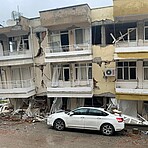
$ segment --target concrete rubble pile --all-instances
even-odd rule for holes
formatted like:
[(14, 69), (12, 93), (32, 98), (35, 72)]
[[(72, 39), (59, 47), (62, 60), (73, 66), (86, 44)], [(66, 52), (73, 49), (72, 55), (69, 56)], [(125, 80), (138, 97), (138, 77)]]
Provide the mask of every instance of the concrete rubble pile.
[[(136, 113), (136, 116), (132, 115), (134, 116), (126, 114), (125, 114), (123, 110), (120, 110), (120, 107), (118, 106), (120, 106), (116, 99), (111, 99), (111, 100), (107, 109), (108, 111), (116, 114), (122, 114), (120, 115), (124, 118), (124, 122), (127, 124), (133, 124), (144, 125), (148, 125), (148, 120), (143, 117), (143, 116)], [(132, 106), (131, 107), (132, 109)]]
[(30, 101), (28, 107), (24, 108), (19, 108), (15, 110), (14, 111), (14, 107), (10, 104), (12, 103), (7, 103), (0, 106), (0, 118), (4, 120), (18, 121), (20, 120), (30, 122), (38, 122), (36, 121), (45, 122), (46, 120), (46, 111), (44, 110), (42, 110), (42, 106), (35, 106), (35, 103)]

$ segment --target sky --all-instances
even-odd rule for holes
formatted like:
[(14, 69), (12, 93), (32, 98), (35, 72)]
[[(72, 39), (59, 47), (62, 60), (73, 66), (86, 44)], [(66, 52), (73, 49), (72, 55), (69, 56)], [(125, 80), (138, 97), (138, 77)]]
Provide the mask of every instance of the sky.
[(11, 15), (12, 11), (19, 11), (24, 17), (31, 18), (38, 17), (39, 15), (39, 11), (47, 10), (64, 7), (75, 5), (83, 4), (87, 3), (90, 7), (91, 8), (104, 7), (108, 6), (112, 6), (113, 4), (113, 0), (3, 0), (2, 2), (1, 0), (0, 11), (0, 25), (1, 23), (4, 27), (5, 26), (8, 19), (11, 19)]

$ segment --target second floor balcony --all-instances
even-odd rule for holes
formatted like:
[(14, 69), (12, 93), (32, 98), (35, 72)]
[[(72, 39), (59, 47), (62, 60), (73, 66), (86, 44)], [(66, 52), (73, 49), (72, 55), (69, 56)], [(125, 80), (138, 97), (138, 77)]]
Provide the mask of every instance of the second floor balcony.
[(114, 59), (116, 60), (117, 58), (117, 60), (120, 59), (147, 59), (148, 53), (148, 41), (138, 40), (140, 41), (122, 41), (121, 43), (121, 41), (116, 44), (115, 49)]
[(4, 97), (9, 98), (25, 98), (29, 97), (33, 95), (35, 95), (35, 85), (33, 79), (30, 79), (26, 80), (21, 80), (5, 81), (0, 81), (0, 96), (6, 98)]
[(47, 95), (50, 97), (65, 97), (82, 98), (87, 97), (85, 98), (89, 97), (88, 98), (92, 97), (93, 89), (93, 84), (92, 80), (87, 80), (83, 81), (59, 81), (52, 83), (54, 82), (49, 82), (47, 85)]
[(47, 48), (46, 49), (45, 54), (46, 62), (67, 62), (71, 61), (69, 62), (76, 61), (88, 61), (92, 60), (92, 54), (91, 45), (89, 44), (78, 44), (76, 45), (72, 45), (56, 46), (50, 46)]

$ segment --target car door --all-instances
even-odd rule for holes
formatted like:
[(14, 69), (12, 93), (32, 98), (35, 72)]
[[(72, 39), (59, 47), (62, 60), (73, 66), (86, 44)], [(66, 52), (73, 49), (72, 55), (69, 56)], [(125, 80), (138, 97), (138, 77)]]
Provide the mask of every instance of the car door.
[(90, 129), (94, 130), (99, 129), (101, 124), (103, 123), (106, 118), (106, 117), (108, 114), (98, 109), (89, 109), (89, 111), (87, 113), (86, 117), (84, 119), (84, 123), (85, 129)]
[(78, 109), (77, 109), (71, 112), (67, 118), (66, 121), (67, 127), (75, 128), (79, 128), (83, 129), (84, 127), (84, 117), (86, 114), (88, 110), (89, 109), (84, 108), (80, 108)]

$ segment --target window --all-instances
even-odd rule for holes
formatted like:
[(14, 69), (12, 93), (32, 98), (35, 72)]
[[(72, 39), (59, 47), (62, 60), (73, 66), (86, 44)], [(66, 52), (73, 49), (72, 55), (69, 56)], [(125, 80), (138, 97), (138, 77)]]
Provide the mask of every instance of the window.
[(145, 36), (144, 36), (146, 41), (147, 39), (148, 41), (148, 26), (146, 26), (144, 30), (145, 32)]
[(95, 109), (90, 109), (88, 114), (94, 116), (107, 116), (108, 114), (102, 111)]
[(75, 44), (84, 44), (85, 43), (90, 44), (90, 28), (82, 28), (84, 29), (79, 28), (77, 29), (75, 29)]
[(74, 115), (87, 115), (88, 109), (86, 108), (80, 108), (82, 109), (78, 109), (73, 111), (74, 113)]
[(69, 81), (70, 77), (70, 70), (69, 65), (54, 65), (53, 68), (53, 72), (52, 76), (53, 74), (52, 81), (55, 82), (59, 80), (68, 81)]
[(61, 51), (60, 46), (61, 42), (60, 44), (61, 40), (60, 42), (60, 33), (57, 31), (53, 31), (55, 32), (49, 32), (49, 36), (50, 40), (49, 42), (51, 43), (49, 43), (52, 50), (52, 52), (60, 52)]
[(101, 44), (101, 26), (93, 26), (92, 29), (92, 44), (95, 45)]
[(83, 42), (83, 30), (81, 29), (76, 29), (75, 32), (75, 36), (76, 44), (82, 44)]
[(20, 50), (18, 51), (20, 51), (24, 49), (29, 49), (29, 44), (28, 35), (23, 35), (25, 36), (11, 37), (9, 39), (9, 48), (11, 52), (16, 51)]
[(144, 73), (144, 80), (148, 80), (148, 61), (144, 61), (143, 63)]
[(120, 80), (135, 80), (136, 78), (136, 62), (118, 62), (116, 63), (117, 69), (117, 79)]
[(129, 28), (128, 31), (128, 41), (136, 41), (137, 39), (137, 29), (135, 28)]
[(76, 77), (75, 75), (76, 79), (81, 80), (85, 80), (92, 79), (92, 64), (90, 63), (86, 64), (77, 64), (75, 65), (76, 73)]

